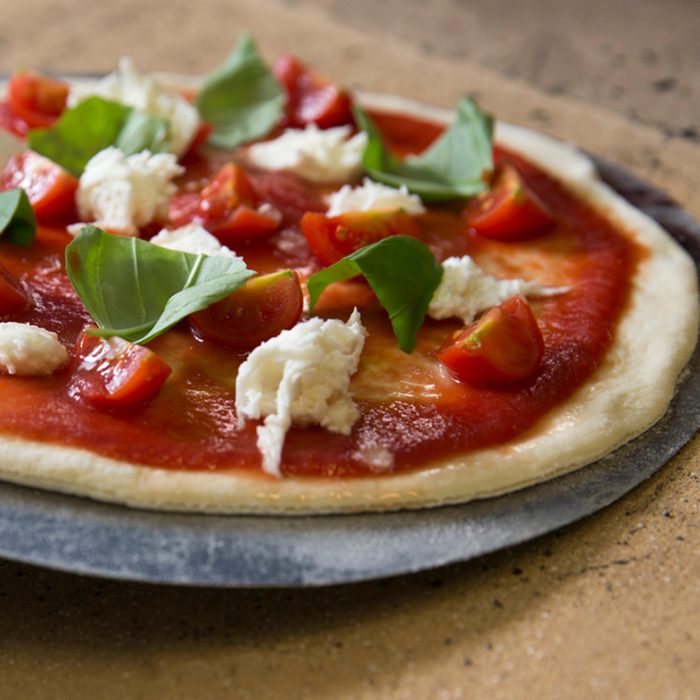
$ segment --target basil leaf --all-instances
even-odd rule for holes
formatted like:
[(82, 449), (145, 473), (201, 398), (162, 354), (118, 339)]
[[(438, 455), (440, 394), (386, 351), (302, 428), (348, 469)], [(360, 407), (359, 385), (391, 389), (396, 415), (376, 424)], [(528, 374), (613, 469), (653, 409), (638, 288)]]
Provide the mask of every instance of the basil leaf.
[(18, 245), (29, 246), (34, 239), (36, 228), (36, 221), (34, 211), (24, 190), (18, 188), (0, 192), (0, 236), (4, 235), (6, 239)]
[(147, 149), (152, 153), (167, 153), (171, 151), (170, 124), (168, 120), (141, 112), (132, 109), (118, 135), (114, 145), (127, 155), (137, 153)]
[(76, 106), (65, 111), (52, 128), (30, 130), (27, 136), (29, 147), (58, 164), (77, 177), (81, 175), (88, 161), (96, 154), (107, 147), (115, 145), (128, 155), (147, 149), (153, 152), (161, 152), (169, 142), (169, 124), (161, 118), (140, 113), (125, 105), (96, 96), (92, 96), (80, 102)]
[(355, 105), (354, 114), (358, 126), (368, 134), (368, 141), (363, 158), (363, 166), (373, 179), (395, 187), (406, 185), (410, 191), (421, 196), (424, 200), (435, 201), (471, 196), (487, 190), (487, 176), (493, 169), (491, 136), (493, 128), (493, 118), (481, 110), (471, 99), (463, 98), (458, 104), (455, 121), (424, 153), (401, 160), (387, 149), (378, 128), (371, 119), (359, 106)]
[(197, 107), (203, 119), (213, 125), (214, 129), (208, 141), (214, 146), (230, 149), (264, 136), (279, 122), (286, 98), (284, 90), (262, 60), (250, 35), (246, 31), (241, 36), (234, 50), (223, 65), (208, 77), (197, 99)]
[(415, 238), (406, 236), (391, 236), (371, 245), (362, 248), (310, 277), (307, 284), (310, 298), (310, 309), (314, 307), (324, 289), (332, 283), (363, 275), (388, 313), (400, 348), (409, 354), (415, 347), (417, 333), (421, 326), (433, 295), (442, 278), (443, 269), (427, 246)]
[(135, 343), (146, 343), (167, 330), (189, 314), (203, 309), (234, 291), (255, 274), (239, 259), (218, 256), (196, 255), (168, 249), (134, 238), (127, 238), (109, 234), (96, 227), (88, 225), (83, 227), (76, 238), (66, 247), (66, 271), (75, 289), (100, 329), (96, 334), (106, 337), (116, 335)]

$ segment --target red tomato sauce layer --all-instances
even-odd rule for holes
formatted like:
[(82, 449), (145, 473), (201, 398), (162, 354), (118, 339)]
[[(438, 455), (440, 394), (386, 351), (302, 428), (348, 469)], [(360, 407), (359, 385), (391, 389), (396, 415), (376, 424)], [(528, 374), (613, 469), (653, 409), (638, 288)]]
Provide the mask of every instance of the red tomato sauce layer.
[[(346, 319), (357, 302), (370, 333), (353, 389), (361, 414), (349, 437), (313, 427), (288, 431), (283, 454), (283, 474), (347, 477), (414, 470), (430, 462), (508, 441), (530, 429), (545, 413), (567, 399), (601, 365), (629, 296), (630, 279), (643, 252), (628, 236), (533, 165), (517, 159), (528, 183), (558, 220), (554, 227), (541, 235), (520, 243), (488, 241), (468, 232), (459, 206), (435, 206), (419, 221), (423, 237), (440, 259), (469, 253), (484, 269), (500, 277), (525, 276), (547, 285), (571, 287), (567, 293), (532, 302), (545, 340), (545, 355), (538, 373), (530, 379), (498, 390), (477, 389), (451, 381), (434, 356), (443, 339), (461, 325), (456, 322), (427, 320), (412, 356), (398, 352), (386, 315), (360, 284), (326, 301), (324, 314)], [(235, 375), (243, 356), (195, 339), (185, 322), (149, 345), (170, 363), (174, 371), (153, 402), (124, 414), (99, 411), (69, 395), (71, 366), (46, 379), (0, 376), (0, 431), (10, 436), (87, 449), (105, 456), (147, 466), (196, 471), (243, 470), (261, 473), (254, 421), (237, 430), (234, 401)], [(28, 249), (0, 240), (0, 261), (32, 292), (32, 309), (0, 320), (33, 323), (56, 332), (69, 349), (90, 318), (64, 274), (63, 249), (70, 239), (61, 229), (41, 228), (36, 242)], [(297, 225), (292, 223), (270, 240), (237, 250), (258, 272), (293, 266), (303, 275), (317, 269)], [(420, 152), (441, 132), (441, 126), (409, 117), (375, 113), (374, 117), (398, 153)], [(284, 208), (285, 175), (261, 174), (263, 188), (273, 203)], [(221, 156), (193, 164), (193, 173), (214, 171)], [(298, 192), (290, 198), (303, 214)], [(294, 220), (294, 206), (287, 218)]]

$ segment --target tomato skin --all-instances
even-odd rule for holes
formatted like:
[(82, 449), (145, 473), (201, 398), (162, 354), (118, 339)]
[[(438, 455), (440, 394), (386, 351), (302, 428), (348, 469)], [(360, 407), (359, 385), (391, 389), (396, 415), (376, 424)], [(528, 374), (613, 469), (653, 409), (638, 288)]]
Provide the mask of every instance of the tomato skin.
[(292, 95), (302, 74), (306, 69), (300, 61), (293, 56), (286, 54), (280, 57), (273, 66), (273, 73), (275, 77), (282, 85), (288, 96)]
[(29, 128), (41, 128), (53, 126), (65, 108), (69, 92), (69, 85), (62, 81), (26, 72), (17, 72), (12, 75), (8, 84), (7, 95), (8, 104), (13, 114), (25, 122)]
[(303, 294), (298, 274), (290, 269), (252, 278), (224, 299), (211, 305), (205, 309), (188, 316), (195, 337), (241, 352), (250, 351), (266, 340), (295, 325), (301, 316), (303, 308)]
[(223, 244), (232, 246), (242, 241), (249, 241), (267, 238), (279, 229), (282, 219), (280, 212), (272, 207), (263, 206), (255, 209), (246, 205), (241, 205), (231, 214), (227, 227), (218, 230), (215, 234)]
[(214, 176), (200, 193), (183, 192), (172, 198), (169, 207), (169, 218), (172, 225), (181, 226), (190, 223), (199, 223), (227, 246), (268, 237), (277, 231), (282, 221), (282, 214), (271, 206), (258, 207), (259, 198), (246, 172), (234, 163), (226, 163)]
[(466, 222), (470, 229), (482, 237), (502, 241), (518, 241), (537, 235), (552, 222), (552, 218), (535, 193), (531, 191), (514, 165), (508, 161), (502, 161), (498, 166), (490, 191), (472, 198), (467, 204), (465, 211)]
[(255, 174), (251, 180), (259, 199), (270, 204), (281, 213), (283, 225), (287, 226), (298, 224), (305, 212), (324, 212), (327, 208), (320, 195), (315, 191), (311, 185), (295, 174), (283, 171), (266, 171)]
[(0, 128), (1, 128), (9, 132), (15, 136), (23, 139), (29, 131), (29, 126), (21, 119), (14, 114), (7, 102), (0, 102)]
[(323, 76), (309, 69), (292, 55), (281, 56), (273, 68), (274, 75), (284, 87), (287, 94), (286, 121), (285, 126), (301, 128), (313, 123), (322, 129), (354, 123), (352, 113), (352, 105), (349, 96)]
[(516, 295), (498, 306), (493, 308), (472, 324), (451, 335), (436, 354), (438, 358), (457, 379), (478, 387), (497, 387), (530, 377), (535, 373), (541, 362), (544, 351), (543, 337), (530, 306), (522, 296)]
[(194, 192), (179, 192), (171, 197), (168, 212), (168, 220), (173, 227), (179, 227), (194, 222), (199, 212), (199, 208), (200, 198), (198, 193)]
[(87, 401), (98, 409), (124, 409), (140, 405), (152, 399), (159, 391), (172, 370), (170, 366), (154, 352), (143, 346), (136, 345), (117, 337), (106, 339), (96, 336), (88, 335), (84, 330), (77, 340), (75, 354), (77, 365), (74, 371), (70, 393)]
[(26, 193), (39, 222), (74, 215), (75, 209), (75, 195), (78, 185), (78, 180), (58, 165), (46, 158), (32, 151), (26, 151), (11, 156), (0, 173), (0, 190), (22, 188)]
[(29, 297), (20, 285), (18, 281), (4, 266), (0, 265), (0, 315), (5, 315), (20, 312), (29, 306)]
[(331, 265), (347, 255), (365, 246), (394, 235), (404, 235), (418, 238), (421, 234), (418, 225), (412, 216), (401, 210), (379, 210), (350, 212), (333, 217), (311, 212), (305, 214), (301, 220), (301, 227), (312, 253), (325, 265)]
[(200, 193), (201, 205), (201, 210), (213, 219), (223, 220), (242, 203), (254, 204), (256, 200), (256, 196), (249, 179), (244, 170), (233, 163), (226, 163), (217, 173)]

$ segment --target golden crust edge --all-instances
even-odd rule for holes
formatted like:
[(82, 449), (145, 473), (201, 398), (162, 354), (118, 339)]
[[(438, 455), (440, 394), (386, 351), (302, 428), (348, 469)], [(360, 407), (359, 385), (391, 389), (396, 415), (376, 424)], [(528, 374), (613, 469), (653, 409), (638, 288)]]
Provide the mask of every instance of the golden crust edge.
[[(590, 383), (578, 390), (570, 400), (550, 412), (532, 431), (507, 445), (483, 450), (434, 464), (410, 474), (382, 475), (335, 482), (325, 479), (273, 479), (257, 474), (183, 472), (129, 464), (83, 450), (8, 437), (0, 438), (0, 478), (19, 483), (142, 508), (200, 512), (275, 514), (299, 514), (374, 511), (427, 507), (488, 497), (523, 488), (587, 465), (646, 430), (666, 413), (677, 379), (694, 350), (698, 324), (697, 279), (693, 260), (657, 224), (629, 204), (597, 179), (592, 162), (570, 145), (524, 128), (498, 123), (496, 141), (521, 153), (560, 179), (577, 194), (619, 222), (652, 252), (635, 277), (630, 306), (607, 358)], [(449, 122), (451, 112), (392, 96), (362, 95), (363, 104)]]

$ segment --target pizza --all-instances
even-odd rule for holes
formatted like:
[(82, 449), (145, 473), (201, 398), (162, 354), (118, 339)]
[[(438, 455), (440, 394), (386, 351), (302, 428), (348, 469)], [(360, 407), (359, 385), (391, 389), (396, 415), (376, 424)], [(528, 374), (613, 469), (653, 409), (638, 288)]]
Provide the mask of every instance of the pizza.
[(697, 340), (698, 298), (695, 264), (662, 228), (599, 181), (592, 162), (573, 146), (520, 127), (497, 122), (468, 99), (451, 112), (389, 95), (350, 94), (295, 58), (284, 55), (269, 69), (248, 36), (243, 36), (224, 65), (204, 79), (143, 75), (128, 58), (106, 79), (63, 81), (20, 72), (10, 78), (0, 112), (2, 159), (0, 190), (0, 476), (6, 480), (138, 507), (190, 511), (275, 514), (346, 512), (426, 507), (503, 494), (587, 465), (640, 434), (663, 415)]

